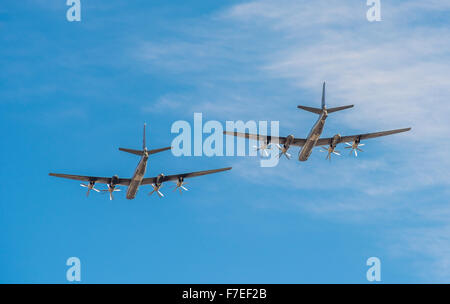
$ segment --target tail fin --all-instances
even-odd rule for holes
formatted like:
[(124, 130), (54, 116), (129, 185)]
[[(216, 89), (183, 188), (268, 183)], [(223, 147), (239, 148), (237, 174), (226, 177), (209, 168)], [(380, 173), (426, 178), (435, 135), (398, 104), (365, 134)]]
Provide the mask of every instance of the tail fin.
[(146, 123), (144, 123), (143, 132), (143, 150), (146, 150), (146, 131), (145, 133), (146, 127)]
[(321, 107), (321, 108), (308, 107), (306, 106), (298, 105), (297, 107), (306, 111), (307, 111), (321, 115), (324, 110), (328, 111), (327, 112), (327, 113), (331, 113), (350, 108), (354, 106), (355, 105), (351, 105), (336, 107), (328, 109), (326, 108), (325, 95), (325, 81), (323, 84), (322, 94)]
[(325, 81), (323, 84), (322, 97), (321, 106), (322, 110), (325, 109), (326, 109), (325, 98)]
[(125, 148), (119, 148), (120, 151), (122, 151), (133, 154), (142, 156), (143, 155), (146, 150), (148, 154), (149, 155), (164, 151), (172, 149), (170, 148), (172, 147), (158, 148), (160, 149), (147, 150), (146, 143), (146, 123), (144, 123), (143, 132), (143, 149), (141, 150), (137, 150)]

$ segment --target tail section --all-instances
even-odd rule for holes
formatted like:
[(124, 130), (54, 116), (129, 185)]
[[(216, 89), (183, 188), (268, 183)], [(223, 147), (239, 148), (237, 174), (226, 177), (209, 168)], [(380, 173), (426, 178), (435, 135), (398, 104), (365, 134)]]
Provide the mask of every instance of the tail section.
[(172, 147), (158, 148), (160, 149), (147, 150), (146, 143), (146, 125), (144, 122), (143, 135), (143, 148), (142, 150), (138, 150), (125, 148), (119, 148), (119, 150), (125, 152), (141, 156), (145, 154), (146, 151), (148, 155), (149, 155), (172, 149), (170, 148)]
[(336, 107), (327, 109), (325, 99), (325, 81), (323, 84), (322, 94), (321, 107), (322, 108), (309, 107), (300, 105), (296, 106), (300, 109), (317, 114), (322, 114), (325, 110), (327, 113), (331, 113), (350, 108), (354, 106), (355, 105), (351, 105)]
[(123, 148), (119, 148), (119, 150), (125, 152), (133, 154), (142, 156), (144, 153), (144, 151), (142, 150), (138, 150)]
[(321, 104), (321, 108), (322, 110), (326, 109), (325, 96), (325, 81), (323, 84), (322, 97)]
[(346, 106), (335, 107), (333, 108), (327, 109), (327, 112), (330, 113), (336, 112), (339, 111), (350, 108), (351, 108), (355, 105), (348, 105)]
[(296, 106), (300, 109), (320, 115), (322, 113), (322, 109), (318, 108), (310, 107), (300, 105)]
[(148, 149), (146, 147), (146, 131), (145, 133), (146, 129), (146, 123), (144, 123), (143, 132), (143, 150), (144, 150)]
[[(143, 155), (144, 155), (145, 150), (137, 150), (125, 148), (119, 148), (119, 150), (125, 152), (133, 154), (142, 156)], [(164, 147), (166, 148), (162, 148), (150, 150), (146, 150), (148, 154), (149, 155), (157, 153), (168, 150), (169, 150), (173, 147)]]

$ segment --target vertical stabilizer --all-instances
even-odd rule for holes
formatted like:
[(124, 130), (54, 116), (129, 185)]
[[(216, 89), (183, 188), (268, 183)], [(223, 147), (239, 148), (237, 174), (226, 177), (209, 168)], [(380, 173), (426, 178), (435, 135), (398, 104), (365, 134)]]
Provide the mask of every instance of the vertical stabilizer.
[(146, 150), (146, 131), (145, 133), (146, 129), (146, 123), (144, 123), (143, 132), (143, 150)]
[(325, 99), (325, 83), (324, 81), (323, 86), (322, 95), (321, 108), (324, 109), (326, 108)]

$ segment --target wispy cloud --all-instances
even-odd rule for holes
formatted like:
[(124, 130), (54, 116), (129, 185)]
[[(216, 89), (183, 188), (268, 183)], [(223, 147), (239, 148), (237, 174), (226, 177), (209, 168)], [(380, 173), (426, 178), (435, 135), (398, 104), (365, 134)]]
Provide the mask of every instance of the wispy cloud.
[[(292, 112), (300, 97), (312, 99), (303, 103), (313, 105), (314, 100), (319, 100), (321, 81), (328, 81), (327, 101), (332, 105), (355, 104), (355, 110), (338, 114), (330, 120), (331, 125), (337, 120), (346, 132), (363, 132), (411, 126), (413, 132), (372, 141), (367, 147), (371, 152), (361, 159), (339, 159), (330, 164), (313, 159), (314, 164), (295, 164), (282, 161), (276, 169), (258, 168), (258, 161), (246, 160), (238, 163), (233, 171), (248, 182), (259, 183), (271, 182), (284, 191), (299, 191), (320, 190), (333, 195), (333, 200), (316, 198), (299, 204), (291, 200), (291, 206), (317, 214), (346, 221), (352, 219), (365, 220), (377, 218), (403, 219), (397, 238), (392, 245), (401, 240), (410, 251), (415, 251), (433, 259), (436, 264), (450, 265), (450, 241), (448, 237), (448, 220), (440, 215), (440, 210), (448, 210), (445, 190), (450, 184), (450, 161), (447, 156), (450, 146), (448, 141), (450, 108), (447, 103), (450, 98), (450, 47), (448, 22), (439, 17), (442, 12), (448, 12), (450, 4), (434, 1), (382, 2), (382, 22), (369, 23), (365, 18), (367, 7), (364, 1), (276, 1), (267, 0), (242, 3), (200, 20), (187, 23), (180, 31), (182, 37), (177, 40), (141, 41), (134, 54), (149, 72), (164, 72), (185, 83), (187, 88), (184, 92), (170, 92), (155, 103), (174, 110), (187, 111), (184, 107), (179, 108), (179, 100), (196, 101), (188, 110), (211, 111), (220, 119), (267, 119), (280, 120), (283, 128), (289, 128), (304, 137), (312, 121), (297, 118)], [(435, 200), (419, 198), (420, 191), (439, 193)], [(405, 219), (420, 218), (426, 227), (411, 226)], [(450, 279), (449, 274), (434, 272), (438, 279)]]

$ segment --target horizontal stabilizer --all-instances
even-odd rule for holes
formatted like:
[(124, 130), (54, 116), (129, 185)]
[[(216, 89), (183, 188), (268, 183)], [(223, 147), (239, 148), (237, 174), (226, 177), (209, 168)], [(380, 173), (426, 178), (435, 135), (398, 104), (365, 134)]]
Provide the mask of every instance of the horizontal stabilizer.
[(148, 155), (158, 153), (164, 151), (169, 150), (173, 147), (166, 147), (164, 148), (155, 149), (151, 150), (148, 150), (148, 154), (150, 154)]
[(143, 150), (138, 150), (123, 148), (119, 148), (120, 151), (122, 151), (133, 154), (138, 155), (143, 155), (144, 150), (143, 152)]
[(296, 106), (300, 109), (310, 112), (318, 114), (321, 114), (322, 113), (322, 109), (311, 107), (304, 106), (300, 105)]
[(350, 108), (351, 108), (355, 105), (346, 105), (348, 106), (343, 106), (331, 108), (327, 109), (327, 112), (330, 113), (336, 112), (342, 110)]
[[(138, 150), (123, 148), (119, 148), (120, 151), (122, 151), (133, 154), (142, 156), (144, 152), (143, 150)], [(170, 147), (164, 147), (166, 148), (162, 148), (150, 150), (147, 151), (149, 155), (157, 153), (164, 151), (169, 150), (172, 148)]]

